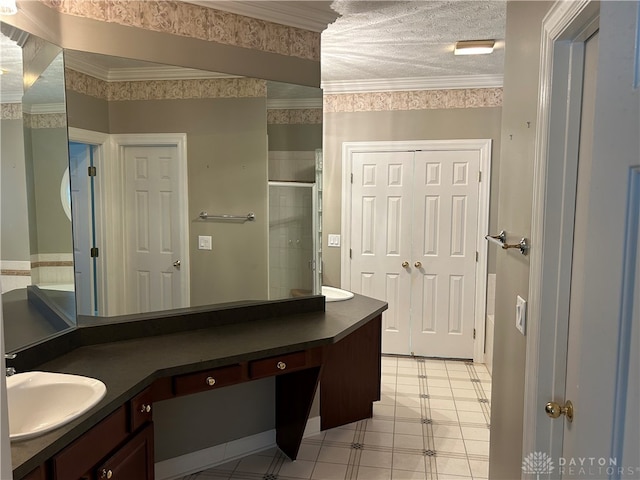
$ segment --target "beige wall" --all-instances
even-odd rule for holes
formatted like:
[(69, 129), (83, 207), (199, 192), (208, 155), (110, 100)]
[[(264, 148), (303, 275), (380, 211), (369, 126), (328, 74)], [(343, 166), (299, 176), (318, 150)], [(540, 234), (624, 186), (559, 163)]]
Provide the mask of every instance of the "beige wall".
[[(191, 305), (200, 305), (245, 299), (266, 299), (268, 294), (267, 245), (267, 193), (266, 99), (262, 97), (132, 101), (108, 101), (108, 133), (115, 134), (137, 133), (187, 133), (187, 141), (190, 237), (191, 292)], [(97, 102), (95, 98), (71, 92), (68, 105), (70, 127), (104, 126), (103, 109), (93, 111), (85, 108), (83, 104), (86, 97), (92, 105)], [(201, 212), (242, 214), (254, 211), (256, 218), (255, 222), (231, 223), (199, 220), (197, 215)], [(198, 235), (211, 235), (213, 242), (213, 251), (197, 250)]]
[(0, 240), (2, 260), (23, 261), (30, 261), (29, 240), (29, 226), (28, 221), (25, 158), (23, 136), (23, 124), (22, 119), (2, 119), (0, 129), (0, 165), (1, 169), (0, 174), (2, 198), (0, 204), (1, 211), (0, 216), (1, 223), (0, 230), (1, 236)]
[(37, 243), (31, 245), (31, 254), (56, 254), (65, 253), (71, 255), (73, 251), (71, 222), (64, 211), (61, 199), (61, 183), (63, 175), (68, 166), (68, 156), (67, 129), (63, 127), (56, 128), (30, 128), (30, 133), (33, 168), (33, 181), (35, 196), (35, 224), (30, 225), (30, 231), (34, 231), (37, 238)]
[[(341, 286), (340, 248), (327, 247), (327, 234), (341, 233), (342, 142), (466, 139), (492, 139), (492, 184), (490, 222), (490, 227), (493, 231), (497, 227), (496, 218), (497, 198), (498, 192), (496, 179), (500, 164), (500, 131), (501, 107), (489, 108), (465, 108), (397, 111), (354, 112), (324, 113), (324, 161), (323, 270), (323, 284)], [(490, 251), (489, 264), (489, 271), (493, 272), (494, 253)]]
[[(540, 33), (542, 19), (550, 7), (549, 3), (533, 1), (529, 2), (516, 1), (507, 3), (506, 49), (502, 117), (502, 132), (501, 161), (498, 180), (500, 188), (497, 210), (497, 226), (507, 232), (510, 238), (530, 237), (535, 133), (536, 126)], [(527, 299), (529, 280), (529, 259), (514, 250), (496, 252), (496, 296), (493, 368), (490, 467), (490, 479), (512, 479), (521, 477), (525, 359), (525, 338), (515, 327), (514, 313), (517, 294)]]

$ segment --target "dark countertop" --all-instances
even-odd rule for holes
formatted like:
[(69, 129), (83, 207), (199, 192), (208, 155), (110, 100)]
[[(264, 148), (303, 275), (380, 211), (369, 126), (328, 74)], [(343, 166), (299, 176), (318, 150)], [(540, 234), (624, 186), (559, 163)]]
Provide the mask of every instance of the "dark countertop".
[(19, 479), (50, 458), (149, 385), (156, 379), (269, 356), (335, 343), (380, 314), (388, 307), (386, 303), (356, 294), (352, 300), (326, 303), (325, 311), (312, 312), (233, 323), (169, 334), (84, 346), (75, 349), (35, 368), (39, 370), (76, 374), (96, 378), (104, 382), (107, 387), (107, 394), (94, 408), (69, 424), (36, 438), (12, 443), (12, 458), (14, 477)]

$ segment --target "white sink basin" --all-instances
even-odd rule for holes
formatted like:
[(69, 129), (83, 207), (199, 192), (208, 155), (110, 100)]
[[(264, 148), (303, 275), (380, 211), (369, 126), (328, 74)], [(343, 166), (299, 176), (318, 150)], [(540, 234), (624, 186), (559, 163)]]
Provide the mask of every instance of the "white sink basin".
[(331, 302), (348, 300), (354, 297), (354, 294), (351, 292), (337, 288), (328, 286), (322, 286), (322, 293), (326, 298), (326, 302)]
[(7, 389), (10, 435), (10, 440), (22, 440), (34, 437), (50, 431), (62, 426), (83, 414), (100, 401), (106, 393), (106, 386), (100, 381), (92, 378), (74, 375), (36, 371), (16, 374), (7, 378)]

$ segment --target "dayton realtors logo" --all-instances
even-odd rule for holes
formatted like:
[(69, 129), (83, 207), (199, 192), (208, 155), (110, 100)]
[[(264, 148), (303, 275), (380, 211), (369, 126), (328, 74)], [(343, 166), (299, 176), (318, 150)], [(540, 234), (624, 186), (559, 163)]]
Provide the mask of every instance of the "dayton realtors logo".
[(546, 475), (552, 473), (555, 467), (551, 458), (545, 452), (533, 452), (523, 458), (522, 469), (525, 474), (536, 474), (536, 480), (539, 480), (541, 474)]

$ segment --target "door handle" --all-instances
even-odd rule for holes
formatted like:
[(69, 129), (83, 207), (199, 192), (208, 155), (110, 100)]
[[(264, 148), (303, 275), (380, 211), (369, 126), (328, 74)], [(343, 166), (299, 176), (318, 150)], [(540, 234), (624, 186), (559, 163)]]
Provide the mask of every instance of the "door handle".
[(414, 266), (417, 268), (421, 268), (422, 266), (421, 262), (420, 261), (416, 261), (418, 262), (415, 262)]
[(574, 415), (574, 409), (571, 401), (567, 400), (563, 406), (562, 406), (556, 402), (548, 402), (545, 406), (545, 411), (547, 415), (551, 418), (555, 419), (561, 416), (561, 415), (565, 415), (568, 421), (571, 423), (573, 419)]
[(181, 261), (180, 260), (176, 260), (173, 264), (174, 267), (178, 269), (180, 269), (181, 265)]
[(402, 261), (402, 266), (403, 268), (407, 268), (409, 267), (409, 263), (408, 261), (404, 261), (403, 263)]

